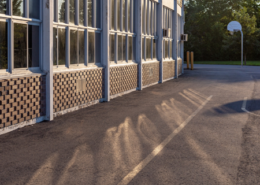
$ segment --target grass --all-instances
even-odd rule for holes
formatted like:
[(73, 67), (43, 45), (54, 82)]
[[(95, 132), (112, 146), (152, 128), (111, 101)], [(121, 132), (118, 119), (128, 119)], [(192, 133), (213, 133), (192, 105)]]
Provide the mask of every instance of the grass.
[[(220, 65), (241, 65), (241, 61), (196, 61), (193, 63), (198, 64), (205, 64)], [(247, 66), (260, 66), (260, 61), (247, 61)]]

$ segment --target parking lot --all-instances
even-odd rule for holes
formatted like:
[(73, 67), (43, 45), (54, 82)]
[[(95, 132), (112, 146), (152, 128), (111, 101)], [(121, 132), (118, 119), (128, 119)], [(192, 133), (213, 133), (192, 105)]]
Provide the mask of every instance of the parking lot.
[(149, 87), (114, 99), (107, 103), (102, 103), (58, 117), (54, 121), (41, 123), (26, 127), (0, 136), (0, 184), (10, 185), (17, 184), (95, 184), (99, 185), (130, 184), (190, 184), (260, 184), (260, 67), (247, 66), (201, 65), (195, 65), (195, 70), (185, 70), (184, 74), (177, 79)]

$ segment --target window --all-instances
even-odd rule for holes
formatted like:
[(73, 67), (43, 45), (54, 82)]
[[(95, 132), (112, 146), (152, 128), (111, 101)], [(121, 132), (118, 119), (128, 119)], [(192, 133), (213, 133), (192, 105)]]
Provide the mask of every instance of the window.
[(8, 22), (0, 22), (0, 69), (8, 69), (8, 35), (7, 30), (8, 32), (7, 23)]
[(84, 65), (90, 65), (94, 64), (101, 63), (101, 54), (102, 50), (101, 43), (101, 12), (102, 14), (101, 0), (54, 0), (54, 22), (53, 51), (54, 55), (53, 58), (53, 64), (58, 66), (63, 65), (70, 67), (71, 65), (75, 67), (81, 64)]
[[(156, 56), (157, 51), (157, 47), (156, 42), (158, 37), (157, 36), (157, 23), (156, 19), (157, 15), (157, 2), (150, 0), (142, 0), (142, 22), (143, 20), (142, 27), (142, 34), (144, 38), (142, 39), (143, 55), (143, 60), (148, 61), (157, 59), (157, 54)], [(146, 46), (145, 48), (143, 47)], [(145, 41), (145, 45), (144, 43)]]
[[(116, 45), (117, 50), (114, 51), (113, 48), (110, 48), (110, 61), (114, 61), (115, 63), (122, 62), (135, 61), (134, 42), (135, 35), (134, 22), (134, 13), (135, 1), (137, 0), (110, 0), (111, 15), (110, 26), (110, 32), (109, 47), (113, 47)], [(117, 52), (117, 57), (114, 57), (115, 52)]]
[[(40, 1), (26, 0), (9, 0), (11, 1), (4, 0), (0, 0), (0, 68), (1, 72), (8, 72), (12, 73), (16, 72), (16, 68), (17, 69), (21, 70), (26, 69), (39, 69), (41, 61), (41, 53), (40, 49), (41, 39), (41, 26), (40, 5)], [(3, 14), (11, 16), (7, 18)], [(26, 9), (25, 5), (28, 7)], [(31, 18), (30, 20), (27, 18)], [(13, 42), (10, 44), (8, 43)]]
[(166, 29), (170, 31), (170, 36), (168, 37), (164, 37), (163, 40), (164, 43), (163, 48), (163, 58), (166, 59), (171, 59), (173, 58), (172, 51), (173, 36), (172, 21), (173, 11), (171, 9), (164, 7), (163, 8), (163, 29)]

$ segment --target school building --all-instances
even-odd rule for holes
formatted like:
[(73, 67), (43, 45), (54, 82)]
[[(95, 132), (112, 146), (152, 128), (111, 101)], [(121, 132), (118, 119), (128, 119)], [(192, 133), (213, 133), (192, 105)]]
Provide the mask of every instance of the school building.
[(57, 116), (83, 108), (100, 102), (109, 101), (113, 98), (160, 83), (178, 78), (183, 72), (182, 66), (184, 57), (184, 42), (187, 38), (184, 34), (184, 0), (0, 0), (0, 133), (4, 133), (23, 126), (32, 124), (47, 120), (53, 120)]

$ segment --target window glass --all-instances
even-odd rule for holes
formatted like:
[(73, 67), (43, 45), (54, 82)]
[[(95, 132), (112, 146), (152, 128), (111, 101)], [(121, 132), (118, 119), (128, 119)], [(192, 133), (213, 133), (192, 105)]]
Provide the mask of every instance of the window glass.
[(132, 48), (133, 48), (132, 60), (135, 60), (136, 52), (135, 45), (136, 47), (136, 37), (133, 37), (133, 44)]
[(168, 42), (169, 41), (165, 40), (165, 58), (168, 58)]
[(154, 39), (153, 42), (153, 59), (156, 59), (157, 58), (157, 54), (156, 43), (156, 39)]
[(111, 0), (111, 15), (112, 13), (111, 20), (111, 29), (114, 30), (115, 30), (115, 0)]
[(88, 2), (88, 7), (87, 5), (88, 9), (88, 26), (91, 27), (93, 26), (92, 22), (93, 24), (92, 20), (93, 14), (93, 0), (87, 0)]
[(28, 34), (29, 40), (28, 39), (29, 43), (29, 66), (27, 67), (39, 67), (39, 37), (39, 26), (28, 25), (29, 30)]
[(155, 3), (154, 13), (153, 17), (154, 21), (154, 35), (158, 34), (157, 33), (156, 31), (157, 29), (157, 25), (156, 27), (157, 23), (157, 3)]
[(69, 21), (71, 24), (75, 24), (75, 0), (69, 0), (69, 12), (70, 10), (69, 14), (70, 16)]
[(14, 68), (27, 68), (27, 26), (26, 24), (22, 24), (14, 23)]
[(126, 41), (126, 36), (123, 36), (123, 43), (122, 41), (123, 49), (123, 60), (126, 60), (126, 51), (127, 47), (126, 49), (127, 44)]
[(65, 65), (66, 63), (66, 30), (64, 29), (59, 28), (58, 31), (58, 54), (59, 52), (58, 57), (58, 65)]
[(118, 35), (118, 61), (122, 61), (123, 59), (123, 46), (122, 48), (123, 36), (122, 35)]
[(85, 13), (84, 9), (85, 5), (85, 0), (79, 0), (79, 25), (84, 25), (84, 21), (85, 19), (84, 20)]
[(75, 30), (70, 30), (70, 64), (75, 64), (79, 63), (77, 61), (77, 31)]
[(128, 24), (128, 30), (126, 31), (130, 32), (131, 22), (131, 0), (127, 0), (127, 8), (128, 14), (127, 12)]
[(40, 0), (29, 0), (29, 17), (31, 18), (40, 19), (40, 13), (39, 15), (40, 11)]
[(58, 12), (59, 22), (65, 23), (65, 0), (58, 0)]
[(7, 22), (0, 22), (0, 69), (7, 69), (8, 67), (8, 47), (7, 28), (8, 30), (7, 26)]
[(95, 61), (95, 57), (94, 59), (95, 55), (95, 32), (88, 32), (88, 63), (94, 63)]
[(56, 10), (57, 12), (56, 7), (57, 9), (56, 4), (57, 2), (54, 0), (53, 1), (53, 21), (56, 22), (57, 21), (56, 16)]
[(146, 38), (146, 60), (152, 59), (151, 58), (151, 39), (150, 38)]
[(101, 52), (102, 48), (101, 43), (101, 33), (96, 32), (95, 35), (95, 48), (96, 46), (95, 53), (95, 63), (101, 63)]
[(79, 44), (79, 63), (84, 64), (85, 62), (85, 41), (84, 37), (85, 39), (85, 35), (84, 31), (78, 31), (78, 35), (79, 39), (78, 38)]
[(145, 34), (148, 34), (147, 26), (148, 20), (147, 22), (148, 18), (148, 8), (149, 2), (148, 1), (150, 0), (146, 0), (145, 3), (145, 23), (144, 21), (145, 25), (145, 31), (146, 29)]
[(109, 41), (110, 47), (109, 45), (110, 51), (110, 61), (115, 61), (115, 35), (110, 35), (110, 39)]
[(125, 9), (126, 4), (125, 1), (127, 0), (122, 0), (122, 30), (125, 31), (126, 29), (125, 30), (126, 24), (126, 7)]
[(146, 39), (142, 38), (142, 52), (143, 50), (142, 54), (142, 58), (144, 61), (145, 57), (145, 40)]
[(150, 18), (151, 6), (151, 1), (149, 0), (148, 0), (147, 4), (148, 2), (147, 7), (148, 5), (147, 14), (148, 14), (147, 17), (147, 34), (149, 34), (149, 36), (151, 32), (150, 27), (150, 20), (151, 16)]
[(145, 34), (145, 0), (142, 0), (142, 33)]
[(133, 50), (133, 41), (132, 37), (128, 37), (128, 49), (129, 47), (128, 52), (128, 60), (132, 60)]
[(120, 4), (120, 0), (117, 0), (117, 28), (118, 32), (121, 28), (120, 29), (121, 21), (121, 11)]
[(169, 41), (169, 58), (173, 58), (172, 55), (172, 41)]
[(97, 28), (101, 28), (101, 11), (102, 13), (101, 8), (101, 2), (100, 1), (102, 0), (96, 0), (96, 26)]
[(24, 4), (23, 0), (12, 0), (12, 4), (13, 8), (12, 6), (13, 14), (13, 15), (18, 16), (24, 16)]
[(0, 0), (0, 14), (7, 14), (7, 0)]
[(150, 9), (151, 7), (150, 12), (150, 35), (153, 35), (153, 18), (154, 6), (153, 8), (154, 3), (150, 1)]
[(53, 65), (58, 65), (57, 62), (57, 28), (53, 28)]

